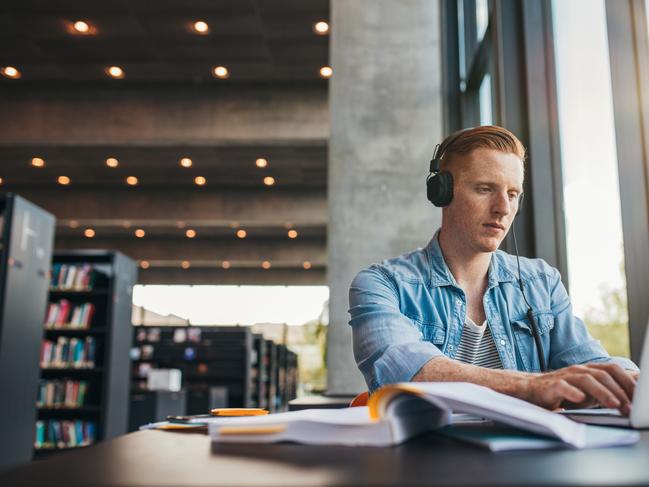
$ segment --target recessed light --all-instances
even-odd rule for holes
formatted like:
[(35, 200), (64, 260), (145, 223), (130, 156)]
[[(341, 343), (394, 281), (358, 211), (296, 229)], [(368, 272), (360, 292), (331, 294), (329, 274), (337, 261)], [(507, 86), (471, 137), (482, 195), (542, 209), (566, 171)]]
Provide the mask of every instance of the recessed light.
[(105, 69), (107, 74), (113, 78), (118, 79), (123, 79), (125, 75), (124, 71), (121, 67), (117, 66), (110, 66)]
[(292, 239), (293, 239), (297, 238), (298, 234), (298, 233), (296, 230), (292, 229), (288, 231), (288, 237)]
[(110, 157), (106, 159), (106, 165), (111, 168), (115, 168), (119, 166), (119, 162), (116, 158), (112, 157)]
[(78, 228), (79, 224), (79, 222), (75, 220), (71, 220), (68, 222), (68, 226), (73, 229)]
[(263, 181), (265, 185), (270, 186), (274, 185), (275, 184), (275, 180), (273, 177), (269, 176), (266, 176)]
[(271, 263), (268, 261), (263, 261), (262, 264), (262, 268), (267, 270), (271, 268)]
[(39, 157), (35, 157), (31, 159), (31, 165), (34, 167), (41, 168), (45, 166), (45, 160)]
[(190, 168), (193, 164), (192, 158), (184, 157), (180, 160), (180, 165), (185, 168)]
[(200, 21), (195, 21), (192, 25), (193, 30), (197, 33), (203, 35), (208, 34), (210, 30), (208, 25), (205, 21), (199, 20)]
[(135, 176), (128, 176), (126, 179), (126, 183), (129, 185), (133, 186), (137, 185), (139, 181), (137, 177)]
[(323, 21), (318, 21), (313, 24), (313, 31), (318, 35), (324, 35), (328, 34), (329, 30), (329, 25), (327, 22)]
[(202, 186), (206, 184), (206, 178), (202, 176), (197, 176), (194, 181), (196, 185)]
[(144, 230), (140, 228), (137, 228), (134, 233), (137, 238), (143, 238), (146, 234)]
[(6, 67), (2, 67), (1, 71), (2, 75), (8, 78), (13, 79), (19, 79), (22, 75), (22, 73), (16, 68), (12, 66), (4, 66)]
[(126, 220), (122, 222), (122, 226), (126, 229), (127, 229), (131, 228), (132, 224), (130, 221)]
[(188, 238), (192, 238), (196, 237), (197, 233), (194, 229), (187, 229), (185, 233), (186, 237)]
[(333, 74), (333, 69), (329, 66), (324, 66), (320, 68), (319, 73), (322, 78), (330, 78)]
[(267, 159), (263, 158), (258, 158), (255, 163), (257, 167), (262, 168), (264, 168), (268, 166), (268, 162)]
[(4, 182), (3, 178), (0, 177), (0, 184), (1, 186)]
[(69, 177), (67, 176), (60, 176), (57, 178), (57, 182), (61, 185), (69, 185), (71, 181)]
[(231, 265), (229, 261), (222, 261), (221, 266), (222, 268), (227, 270), (228, 269), (232, 266)]
[(302, 266), (305, 270), (309, 270), (312, 266), (310, 262), (308, 261), (304, 261)]
[(185, 260), (184, 259), (181, 263), (181, 267), (184, 269), (188, 269), (191, 265), (189, 261)]
[(93, 238), (96, 234), (93, 228), (86, 228), (84, 232), (84, 236), (88, 238)]
[(86, 34), (90, 32), (90, 26), (87, 22), (80, 20), (74, 22), (73, 27), (75, 31), (82, 34)]
[(229, 77), (229, 72), (227, 68), (223, 66), (217, 66), (213, 68), (212, 72), (214, 76), (220, 79), (225, 79)]
[(148, 261), (144, 260), (143, 260), (141, 261), (140, 262), (140, 267), (143, 269), (148, 269), (150, 267), (150, 263)]
[(176, 227), (180, 229), (184, 228), (186, 226), (185, 222), (181, 221), (177, 221), (176, 223)]
[(246, 238), (247, 234), (247, 233), (244, 229), (240, 229), (236, 231), (236, 236), (241, 239)]

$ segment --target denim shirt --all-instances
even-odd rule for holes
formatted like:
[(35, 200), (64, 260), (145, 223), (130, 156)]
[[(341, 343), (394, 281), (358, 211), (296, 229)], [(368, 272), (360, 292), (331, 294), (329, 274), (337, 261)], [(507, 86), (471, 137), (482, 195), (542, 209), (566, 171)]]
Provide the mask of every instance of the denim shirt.
[[(437, 233), (425, 248), (373, 265), (359, 273), (351, 284), (349, 296), (354, 355), (358, 366), (368, 385), (370, 392), (385, 384), (409, 381), (430, 360), (439, 356), (455, 357), (466, 318), (467, 304), (465, 295), (450, 272), (442, 256)], [(559, 272), (541, 259), (529, 259), (520, 257), (521, 280), (539, 330), (544, 356), (549, 369), (557, 369), (570, 365), (591, 362), (616, 362), (626, 369), (638, 370), (629, 359), (609, 356), (599, 342), (590, 336), (582, 320), (573, 315), (570, 301)], [(492, 254), (488, 275), (488, 284), (483, 299), (484, 311), (504, 369), (537, 372), (541, 371), (527, 312), (527, 306), (519, 288), (516, 257), (499, 250)]]

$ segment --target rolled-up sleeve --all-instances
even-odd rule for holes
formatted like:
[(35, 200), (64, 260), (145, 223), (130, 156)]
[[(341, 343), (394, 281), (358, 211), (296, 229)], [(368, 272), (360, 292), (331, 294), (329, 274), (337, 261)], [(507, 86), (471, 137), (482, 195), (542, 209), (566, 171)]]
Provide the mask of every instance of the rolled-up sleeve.
[(574, 315), (571, 303), (558, 271), (554, 268), (551, 275), (552, 297), (552, 312), (555, 317), (555, 323), (551, 335), (551, 345), (550, 368), (556, 369), (575, 364), (582, 364), (592, 362), (609, 362), (616, 363), (625, 369), (637, 372), (638, 368), (630, 359), (622, 357), (611, 357), (598, 341), (590, 335), (583, 321)]
[(424, 341), (420, 332), (413, 322), (400, 312), (398, 295), (392, 279), (377, 266), (361, 271), (354, 279), (349, 290), (350, 318), (349, 323), (352, 327), (353, 349), (356, 362), (366, 381), (370, 392), (385, 384), (410, 381), (413, 377), (428, 361), (443, 354), (434, 344)]

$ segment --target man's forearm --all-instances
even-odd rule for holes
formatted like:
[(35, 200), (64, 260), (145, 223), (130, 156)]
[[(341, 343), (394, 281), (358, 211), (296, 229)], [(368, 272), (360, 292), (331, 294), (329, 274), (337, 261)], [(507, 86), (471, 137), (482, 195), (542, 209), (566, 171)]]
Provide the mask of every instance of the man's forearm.
[(438, 382), (468, 382), (488, 387), (496, 391), (516, 397), (527, 400), (528, 396), (527, 383), (531, 373), (509, 370), (494, 370), (467, 364), (445, 357), (437, 357), (432, 359), (423, 366), (412, 379), (413, 381)]

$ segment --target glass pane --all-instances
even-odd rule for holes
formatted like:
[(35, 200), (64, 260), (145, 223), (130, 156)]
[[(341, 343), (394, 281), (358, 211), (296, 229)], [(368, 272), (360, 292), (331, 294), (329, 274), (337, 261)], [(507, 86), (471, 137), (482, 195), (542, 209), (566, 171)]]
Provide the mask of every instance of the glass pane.
[(489, 19), (488, 0), (476, 0), (476, 30), (477, 42), (480, 42), (483, 38), (487, 28)]
[(479, 91), (480, 115), (480, 125), (490, 125), (493, 123), (492, 106), (492, 99), (491, 78), (490, 74), (486, 74), (483, 79), (480, 86)]
[(561, 144), (570, 292), (575, 314), (583, 318), (592, 333), (611, 354), (629, 356), (628, 315), (615, 134), (606, 19), (604, 0), (577, 0), (565, 1), (553, 0), (553, 9)]

